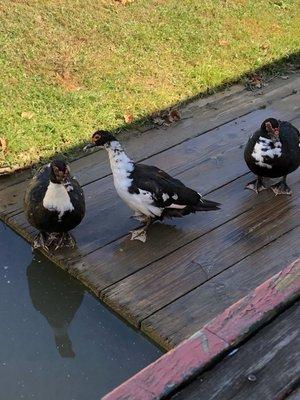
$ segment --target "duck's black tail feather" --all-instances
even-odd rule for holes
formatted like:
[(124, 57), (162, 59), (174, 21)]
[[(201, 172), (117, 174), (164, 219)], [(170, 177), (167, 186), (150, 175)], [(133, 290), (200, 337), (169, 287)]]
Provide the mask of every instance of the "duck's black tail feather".
[(214, 201), (208, 200), (201, 198), (201, 199), (197, 205), (195, 206), (193, 206), (195, 212), (198, 211), (208, 211), (219, 210), (221, 205), (220, 203)]
[(220, 203), (209, 200), (208, 200), (201, 198), (201, 200), (197, 205), (187, 206), (186, 207), (182, 209), (172, 208), (168, 208), (164, 209), (160, 219), (162, 220), (165, 218), (179, 218), (185, 216), (189, 214), (198, 212), (199, 211), (210, 211), (219, 210), (221, 205)]

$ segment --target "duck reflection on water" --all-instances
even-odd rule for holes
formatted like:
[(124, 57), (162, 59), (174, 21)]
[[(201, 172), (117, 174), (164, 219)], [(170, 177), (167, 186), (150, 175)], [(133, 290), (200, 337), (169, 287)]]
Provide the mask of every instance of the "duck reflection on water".
[(27, 275), (29, 291), (33, 306), (38, 311), (46, 318), (53, 331), (54, 335), (55, 343), (61, 357), (73, 358), (75, 355), (68, 332), (69, 327), (74, 317), (82, 302), (84, 294), (84, 287), (78, 282), (63, 271), (56, 267), (52, 264), (43, 259), (42, 261), (36, 256), (27, 268)]

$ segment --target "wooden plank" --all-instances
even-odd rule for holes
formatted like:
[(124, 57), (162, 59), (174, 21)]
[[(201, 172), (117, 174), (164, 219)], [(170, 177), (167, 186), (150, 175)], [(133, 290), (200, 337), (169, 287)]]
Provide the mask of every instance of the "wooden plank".
[(261, 249), (242, 260), (236, 264), (175, 301), (149, 317), (142, 321), (141, 328), (144, 332), (163, 347), (169, 349), (175, 346), (183, 340), (191, 335), (216, 315), (245, 295), (255, 287), (281, 269), (283, 265), (286, 265), (300, 256), (299, 239), (300, 231), (300, 227), (297, 227)]
[[(151, 130), (149, 134), (145, 134), (134, 137), (124, 143), (125, 147), (134, 160), (142, 160), (147, 158), (154, 154), (159, 153), (186, 140), (200, 135), (238, 117), (244, 113), (248, 113), (267, 103), (270, 105), (275, 98), (274, 102), (269, 110), (269, 113), (282, 113), (282, 117), (289, 118), (297, 114), (296, 109), (299, 108), (297, 99), (298, 93), (288, 96), (295, 87), (300, 87), (300, 77), (296, 76), (292, 81), (285, 85), (278, 81), (274, 85), (271, 90), (268, 89), (267, 93), (262, 96), (255, 97), (247, 91), (243, 91), (236, 96), (230, 95), (222, 99), (222, 96), (215, 102), (210, 103), (206, 106), (199, 107), (197, 103), (190, 106), (190, 110), (187, 108), (187, 113), (193, 113), (190, 118), (184, 119), (170, 128), (173, 134), (168, 134), (160, 129)], [(81, 158), (71, 163), (71, 168), (73, 173), (82, 185), (86, 185), (104, 177), (110, 173), (105, 152), (97, 151), (97, 152)], [(11, 187), (0, 191), (0, 215), (13, 215), (22, 209), (23, 195), (27, 184), (25, 180), (13, 188)], [(292, 102), (290, 98), (294, 99)]]
[[(299, 388), (297, 388), (290, 393), (286, 398), (286, 400), (299, 400), (300, 398), (300, 387)], [(299, 382), (299, 387), (300, 385), (300, 384)]]
[(25, 170), (17, 171), (12, 174), (0, 175), (0, 191), (24, 181), (30, 177), (31, 176), (31, 172), (30, 168)]
[(228, 308), (186, 340), (119, 386), (105, 396), (102, 400), (158, 400), (168, 398), (177, 391), (179, 387), (197, 376), (206, 368), (212, 365), (216, 358), (220, 358), (225, 352), (233, 349), (252, 334), (299, 298), (300, 284), (300, 259), (298, 259), (273, 276)]
[[(91, 289), (97, 292), (165, 256), (179, 248), (223, 224), (228, 220), (233, 218), (257, 206), (261, 203), (272, 202), (275, 200), (273, 193), (268, 192), (264, 192), (257, 196), (243, 189), (245, 185), (252, 177), (248, 174), (213, 192), (208, 196), (213, 200), (218, 200), (222, 202), (222, 210), (217, 212), (203, 213), (197, 216), (192, 215), (185, 218), (171, 221), (167, 224), (155, 224), (149, 232), (149, 239), (145, 244), (130, 241), (127, 236), (85, 256), (84, 263), (80, 260), (74, 264), (70, 265), (70, 269), (77, 269), (82, 274), (81, 278), (87, 283), (88, 281)], [(207, 181), (203, 175), (198, 173), (194, 179), (194, 183)], [(298, 173), (291, 175), (290, 182), (292, 187), (298, 180)]]
[[(251, 400), (262, 399), (266, 400), (283, 399), (293, 388), (300, 375), (300, 329), (299, 325), (300, 315), (300, 309), (299, 304), (295, 304), (265, 327), (238, 349), (236, 353), (228, 356), (211, 370), (203, 373), (185, 388), (171, 398), (175, 400), (197, 400), (201, 399), (214, 400), (244, 399)], [(289, 396), (289, 400), (293, 397)]]
[[(294, 187), (294, 197), (290, 199), (275, 197), (271, 203), (269, 197), (255, 207), (213, 230), (196, 240), (163, 258), (155, 262), (113, 285), (101, 293), (103, 300), (111, 307), (136, 326), (139, 326), (142, 320), (213, 277), (267, 244), (281, 236), (288, 231), (300, 225), (299, 217), (300, 211), (300, 178)], [(211, 246), (212, 242), (218, 246)]]

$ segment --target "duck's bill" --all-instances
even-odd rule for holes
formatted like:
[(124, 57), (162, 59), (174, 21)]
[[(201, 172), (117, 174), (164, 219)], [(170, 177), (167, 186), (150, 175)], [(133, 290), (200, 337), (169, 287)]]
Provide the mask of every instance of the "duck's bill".
[(90, 143), (84, 147), (83, 150), (83, 151), (87, 151), (92, 148), (96, 146), (94, 143)]

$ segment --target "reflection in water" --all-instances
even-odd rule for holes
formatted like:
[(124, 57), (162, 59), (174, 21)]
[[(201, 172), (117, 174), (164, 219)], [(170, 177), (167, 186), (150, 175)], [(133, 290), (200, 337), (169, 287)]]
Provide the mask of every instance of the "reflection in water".
[(70, 277), (63, 273), (59, 268), (55, 268), (51, 263), (41, 262), (38, 257), (31, 262), (27, 269), (27, 276), (30, 296), (34, 307), (38, 311), (45, 317), (53, 330), (56, 346), (61, 356), (71, 358), (75, 357), (68, 331), (69, 326), (82, 302), (84, 294), (84, 287)]

